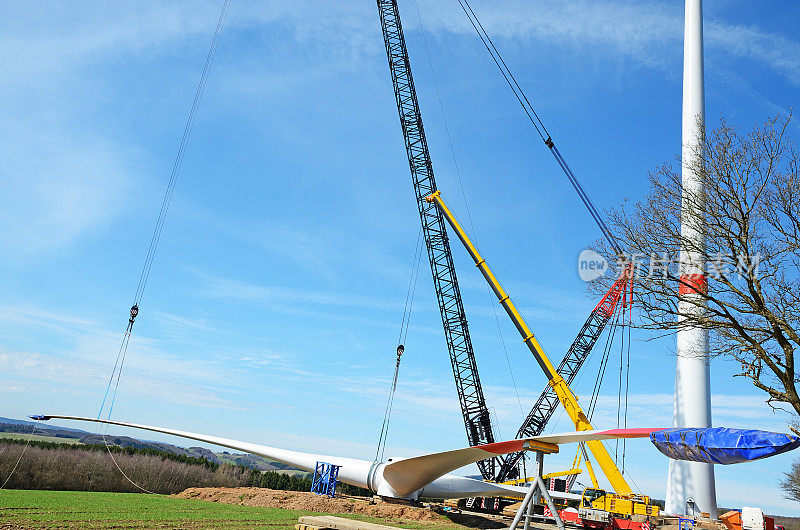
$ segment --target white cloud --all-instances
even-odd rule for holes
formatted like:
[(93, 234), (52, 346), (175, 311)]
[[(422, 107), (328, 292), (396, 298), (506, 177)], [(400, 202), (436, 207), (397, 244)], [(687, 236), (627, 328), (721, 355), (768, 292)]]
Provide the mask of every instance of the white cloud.
[(717, 21), (713, 21), (705, 26), (705, 37), (712, 47), (731, 55), (751, 60), (761, 64), (784, 76), (794, 85), (800, 85), (800, 42), (780, 35), (769, 33), (755, 26), (733, 25)]
[(269, 286), (252, 284), (236, 280), (215, 277), (204, 274), (200, 276), (204, 284), (203, 293), (207, 296), (214, 298), (249, 301), (255, 301), (266, 304), (287, 303), (302, 303), (325, 306), (357, 307), (362, 308), (395, 311), (402, 311), (403, 306), (400, 302), (384, 300), (362, 295), (278, 286)]
[[(5, 377), (29, 380), (27, 385), (17, 384), (3, 389), (4, 393), (16, 393), (28, 396), (34, 387), (46, 387), (48, 398), (52, 400), (52, 407), (58, 407), (57, 396), (65, 393), (80, 395), (97, 395), (97, 392), (105, 389), (109, 375), (106, 367), (71, 356), (57, 356), (32, 352), (7, 351), (4, 347), (0, 351), (0, 369)], [(231, 402), (220, 397), (207, 386), (199, 386), (169, 378), (164, 378), (160, 370), (144, 371), (127, 369), (123, 376), (124, 383), (120, 387), (120, 395), (125, 394), (126, 398), (156, 396), (161, 399), (178, 404), (196, 407), (207, 407), (223, 409), (240, 408)], [(111, 392), (115, 389), (112, 383)]]
[(78, 328), (86, 328), (94, 324), (91, 320), (74, 316), (60, 312), (54, 312), (30, 305), (22, 305), (6, 304), (0, 306), (0, 319), (5, 323), (12, 323), (18, 325), (43, 327), (63, 331), (67, 329)]
[[(552, 3), (546, 6), (514, 0), (508, 0), (473, 7), (491, 36), (516, 41), (535, 40), (547, 42), (553, 51), (566, 49), (575, 50), (588, 49), (598, 57), (629, 58), (647, 66), (673, 68), (680, 65), (682, 58), (683, 10), (681, 4), (656, 1), (631, 2), (627, 1), (593, 2), (589, 0), (576, 0)], [(726, 13), (711, 13), (707, 10), (705, 14), (705, 45), (708, 52), (723, 56), (752, 60), (784, 76), (795, 85), (800, 84), (800, 42), (756, 27), (729, 23), (721, 19)], [(421, 2), (428, 30), (474, 34), (473, 30), (457, 7), (449, 2), (430, 2)], [(416, 17), (405, 15), (415, 25)], [(504, 46), (513, 45), (505, 41)]]
[(61, 247), (89, 229), (106, 225), (113, 216), (126, 208), (126, 198), (132, 173), (128, 154), (120, 146), (92, 134), (80, 142), (74, 140), (75, 131), (68, 131), (61, 126), (51, 127), (43, 124), (37, 132), (26, 122), (36, 121), (34, 109), (21, 107), (22, 113), (31, 113), (26, 117), (6, 113), (0, 137), (0, 223), (4, 228), (0, 236), (0, 245), (6, 256), (17, 256), (40, 250)]
[[(5, 74), (0, 82), (3, 120), (0, 136), (0, 213), (4, 229), (0, 244), (9, 253), (23, 253), (62, 246), (94, 227), (106, 225), (121, 212), (141, 156), (80, 118), (96, 110), (91, 101), (108, 99), (108, 89), (100, 77), (87, 73), (99, 65), (135, 57), (151, 58), (177, 53), (188, 44), (201, 56), (218, 15), (219, 3), (207, 1), (192, 4), (153, 2), (107, 6), (76, 2), (43, 5), (9, 4), (0, 31), (0, 66)], [(655, 1), (643, 2), (574, 0), (543, 5), (510, 0), (474, 6), (490, 33), (499, 39), (501, 48), (529, 47), (531, 42), (546, 42), (554, 54), (567, 50), (584, 58), (629, 59), (640, 64), (673, 70), (679, 65), (683, 11), (674, 3)], [(375, 57), (382, 53), (375, 7), (347, 2), (271, 2), (233, 4), (224, 38), (234, 42), (238, 32), (257, 30), (268, 40), (270, 32), (289, 30), (291, 48), (307, 48), (305, 68), (316, 65), (355, 67), (366, 53)], [(725, 12), (706, 14), (706, 45), (712, 55), (749, 60), (773, 70), (795, 85), (800, 84), (800, 42), (751, 25), (734, 24), (724, 21)], [(456, 3), (427, 1), (419, 2), (428, 31), (436, 34), (453, 33), (474, 38), (471, 29)], [(292, 252), (309, 266), (325, 267), (311, 242), (296, 233), (272, 234), (283, 241), (299, 242)], [(276, 73), (258, 69), (241, 85), (256, 86)], [(417, 26), (412, 4), (401, 5), (408, 30), (412, 33)]]
[[(30, 306), (0, 305), (0, 318), (7, 324), (0, 333), (0, 372), (6, 378), (15, 378), (86, 396), (102, 393), (106, 387), (119, 351), (122, 329), (109, 329), (103, 321), (95, 315), (74, 317)], [(232, 371), (221, 370), (230, 356), (240, 357), (235, 347), (227, 348), (225, 352), (217, 352), (212, 345), (186, 346), (177, 351), (168, 351), (166, 344), (172, 344), (169, 340), (153, 338), (137, 332), (131, 340), (119, 389), (129, 395), (148, 396), (161, 396), (181, 404), (228, 408), (233, 407), (230, 395), (240, 391), (235, 386), (241, 382), (232, 380)], [(29, 344), (28, 333), (38, 337), (36, 350), (27, 347), (23, 350), (8, 345), (21, 342)], [(169, 315), (168, 323), (193, 321), (177, 315)], [(209, 327), (203, 331), (213, 335), (219, 332)], [(279, 355), (273, 354), (273, 360), (278, 363)]]

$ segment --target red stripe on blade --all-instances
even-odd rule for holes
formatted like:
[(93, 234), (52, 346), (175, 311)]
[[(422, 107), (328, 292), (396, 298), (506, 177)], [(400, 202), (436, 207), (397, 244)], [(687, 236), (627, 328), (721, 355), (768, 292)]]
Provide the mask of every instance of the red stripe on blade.
[(664, 430), (664, 428), (630, 428), (628, 429), (614, 429), (601, 431), (601, 434), (611, 435), (620, 438), (630, 438), (647, 437), (653, 432)]
[(509, 441), (499, 442), (476, 446), (476, 447), (495, 454), (505, 454), (522, 451), (524, 440), (511, 440)]

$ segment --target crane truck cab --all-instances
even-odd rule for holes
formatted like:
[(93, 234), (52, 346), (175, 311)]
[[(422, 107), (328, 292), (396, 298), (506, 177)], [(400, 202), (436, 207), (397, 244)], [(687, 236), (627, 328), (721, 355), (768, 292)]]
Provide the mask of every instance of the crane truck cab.
[(582, 493), (579, 508), (579, 516), (583, 523), (584, 528), (597, 529), (610, 528), (612, 521), (611, 514), (605, 508), (605, 499), (607, 495), (605, 490), (594, 488), (585, 488)]
[(582, 493), (579, 509), (579, 515), (583, 523), (584, 528), (595, 529), (628, 528), (641, 527), (641, 523), (646, 521), (648, 517), (659, 516), (659, 506), (650, 504), (650, 497), (638, 494), (620, 495), (597, 488), (585, 488)]

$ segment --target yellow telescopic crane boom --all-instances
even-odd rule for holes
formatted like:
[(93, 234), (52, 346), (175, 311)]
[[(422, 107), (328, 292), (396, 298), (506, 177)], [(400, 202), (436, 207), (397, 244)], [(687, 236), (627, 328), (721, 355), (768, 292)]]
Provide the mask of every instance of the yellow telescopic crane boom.
[[(536, 360), (547, 377), (552, 388), (578, 431), (590, 430), (594, 429), (578, 402), (577, 398), (561, 375), (559, 375), (532, 332), (511, 300), (459, 223), (442, 199), (441, 192), (437, 190), (425, 199), (429, 202), (435, 203), (463, 244), (509, 316)], [(617, 494), (627, 495), (633, 492), (600, 440), (585, 443)]]

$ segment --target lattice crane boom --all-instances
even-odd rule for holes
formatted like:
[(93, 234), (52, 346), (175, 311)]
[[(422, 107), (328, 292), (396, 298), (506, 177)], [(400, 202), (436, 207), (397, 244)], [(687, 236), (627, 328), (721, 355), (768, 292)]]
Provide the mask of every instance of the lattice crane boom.
[[(470, 446), (494, 442), (490, 414), (485, 401), (479, 377), (465, 313), (452, 257), (444, 219), (435, 205), (426, 202), (425, 198), (437, 189), (422, 120), (396, 0), (378, 0), (377, 3), (392, 82), (401, 124), (427, 251), (430, 263), (437, 298), (468, 440)], [(478, 466), (484, 479), (493, 479), (501, 461), (496, 458), (478, 462)]]
[[(625, 305), (631, 301), (627, 299), (631, 294), (631, 265), (623, 267), (622, 275), (615, 282), (592, 311), (556, 370), (569, 386), (572, 382), (614, 313), (617, 305), (621, 299)], [(547, 384), (517, 432), (517, 438), (540, 435), (543, 431), (546, 425), (559, 405), (559, 399), (553, 387)], [(522, 457), (524, 453), (511, 453), (504, 458), (495, 480), (499, 482), (507, 479)]]

